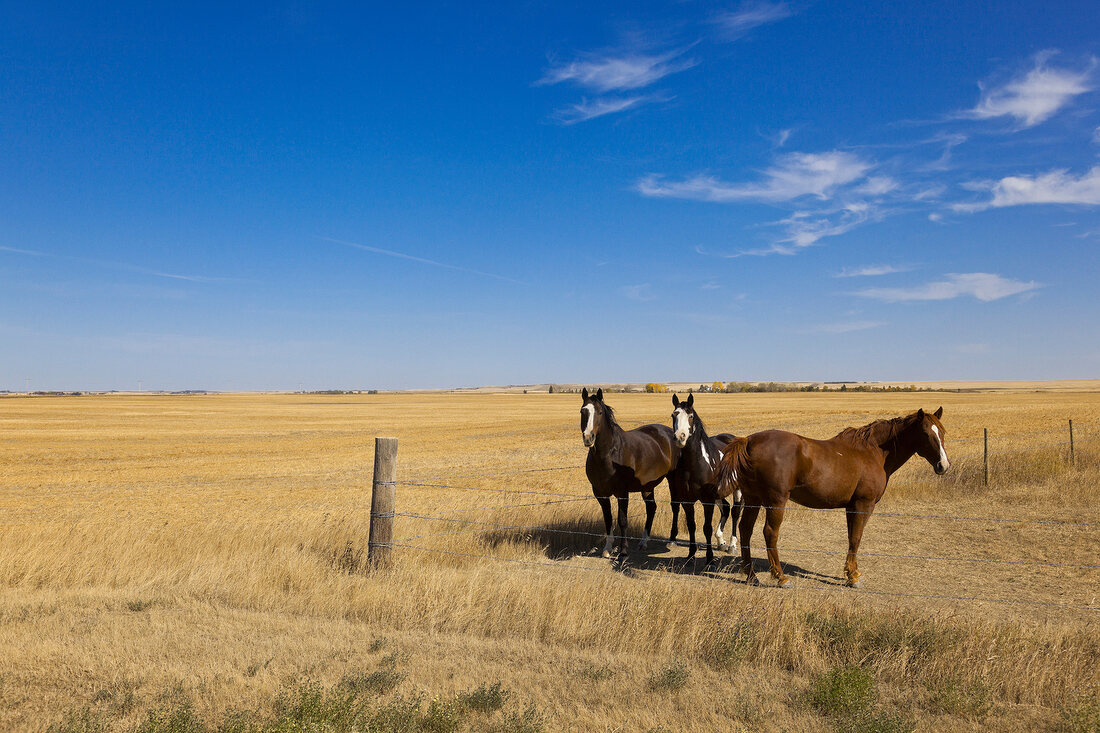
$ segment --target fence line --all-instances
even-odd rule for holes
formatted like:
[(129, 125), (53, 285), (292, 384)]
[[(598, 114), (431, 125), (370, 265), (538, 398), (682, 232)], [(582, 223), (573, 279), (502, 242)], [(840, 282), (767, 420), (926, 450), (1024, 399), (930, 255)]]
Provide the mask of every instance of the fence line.
[[(857, 589), (844, 586), (815, 587), (796, 584), (792, 586), (792, 593), (807, 591), (814, 592), (838, 593), (947, 600), (958, 600), (1018, 605), (1052, 607), (1075, 610), (1096, 611), (1100, 610), (1100, 606), (1067, 604), (1042, 601), (965, 596), (894, 592)], [(468, 553), (394, 542), (392, 546), (462, 557), (483, 558), (503, 562), (552, 569), (597, 572), (606, 573), (606, 568), (575, 565), (566, 565), (525, 560), (473, 553)], [(713, 582), (714, 578), (708, 576), (684, 575), (669, 572), (653, 571), (650, 575), (678, 580), (691, 581)]]
[[(784, 511), (821, 512), (837, 515), (854, 514), (864, 514), (877, 517), (893, 517), (961, 521), (973, 521), (1061, 526), (1100, 527), (1100, 522), (1092, 522), (1069, 520), (1048, 520), (994, 517), (978, 517), (961, 515), (876, 511), (860, 512), (842, 508), (828, 509), (789, 505), (781, 506), (741, 504), (742, 509), (749, 508), (766, 510), (773, 509), (780, 509)], [(444, 513), (516, 508), (585, 500), (593, 498), (589, 495), (546, 493), (547, 496), (566, 496), (572, 498), (561, 501), (552, 501), (529, 504), (509, 504), (490, 507), (466, 508), (450, 510)], [(713, 507), (722, 508), (723, 504), (708, 502), (684, 502), (692, 506)], [(438, 517), (426, 514), (406, 514), (398, 512), (396, 516), (414, 516), (424, 519), (433, 519)], [(537, 494), (540, 492), (517, 492), (501, 489), (484, 489), (500, 493), (510, 493)]]
[[(435, 482), (445, 482), (457, 478), (477, 478), (520, 474), (585, 469), (585, 464), (578, 464), (532, 469), (518, 469), (507, 471), (497, 471), (478, 473), (456, 474), (448, 476), (417, 476), (412, 479), (399, 481), (396, 483), (415, 486), (430, 486)], [(1074, 440), (1057, 440), (1050, 442), (1034, 443), (1022, 446), (1014, 446), (1014, 453), (1052, 447), (1067, 446), (1085, 439), (1080, 425), (1074, 425)], [(1006, 438), (1062, 434), (1057, 430), (1039, 431), (990, 435), (991, 439), (1000, 440)], [(963, 439), (951, 439), (948, 444), (952, 445), (985, 442), (983, 437)], [(974, 453), (964, 453), (957, 459), (967, 459), (979, 456), (981, 451)], [(464, 488), (462, 487), (442, 486), (446, 488)]]

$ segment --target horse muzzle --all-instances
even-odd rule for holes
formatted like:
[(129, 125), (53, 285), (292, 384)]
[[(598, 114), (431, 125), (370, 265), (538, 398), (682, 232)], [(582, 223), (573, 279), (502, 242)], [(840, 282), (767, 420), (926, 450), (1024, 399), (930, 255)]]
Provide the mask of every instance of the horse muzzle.
[(681, 448), (685, 447), (689, 437), (689, 435), (685, 433), (677, 433), (675, 437), (678, 443)]
[(950, 467), (950, 463), (939, 462), (935, 465), (934, 470), (937, 475), (943, 475), (947, 473)]
[(594, 445), (595, 441), (595, 435), (582, 435), (582, 439), (584, 446), (590, 448)]

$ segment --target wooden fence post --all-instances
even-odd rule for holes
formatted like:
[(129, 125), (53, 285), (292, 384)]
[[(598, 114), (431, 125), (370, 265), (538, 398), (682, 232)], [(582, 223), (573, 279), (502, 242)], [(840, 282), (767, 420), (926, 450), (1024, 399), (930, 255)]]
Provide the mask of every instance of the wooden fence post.
[(988, 487), (989, 483), (989, 466), (988, 435), (988, 428), (983, 428), (984, 459), (984, 463), (983, 486)]
[(396, 438), (376, 437), (375, 442), (374, 467), (368, 545), (368, 562), (371, 567), (383, 567), (391, 562), (395, 502), (396, 461), (398, 442)]
[(1069, 418), (1069, 449), (1071, 465), (1075, 466), (1075, 448), (1074, 441), (1073, 420)]

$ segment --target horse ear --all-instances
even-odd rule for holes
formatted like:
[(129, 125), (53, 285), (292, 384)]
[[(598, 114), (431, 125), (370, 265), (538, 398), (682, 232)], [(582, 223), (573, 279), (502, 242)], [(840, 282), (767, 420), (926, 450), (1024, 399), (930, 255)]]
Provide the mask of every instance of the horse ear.
[(673, 393), (672, 398), (672, 403), (674, 407), (679, 407), (680, 403), (677, 393)]
[(693, 407), (694, 397), (693, 393), (689, 393), (689, 396), (686, 402), (686, 403), (688, 407)]
[(943, 407), (941, 406), (933, 413), (936, 418), (939, 419), (942, 417), (943, 411)]
[(599, 401), (603, 402), (603, 395), (602, 388), (598, 388), (595, 398)]
[(586, 387), (582, 389), (582, 400), (586, 402), (587, 402), (589, 398), (589, 394), (587, 389)]
[(922, 420), (925, 416), (925, 412), (924, 412), (923, 408), (919, 408), (916, 414), (918, 420)]

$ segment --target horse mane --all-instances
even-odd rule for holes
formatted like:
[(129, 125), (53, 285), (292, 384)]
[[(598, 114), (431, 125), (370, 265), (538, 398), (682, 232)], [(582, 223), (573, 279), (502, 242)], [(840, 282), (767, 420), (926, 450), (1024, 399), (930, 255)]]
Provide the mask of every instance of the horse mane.
[(603, 405), (605, 417), (610, 427), (622, 429), (620, 424), (617, 421), (613, 408), (609, 405), (601, 401), (602, 406)]
[(914, 414), (892, 418), (877, 420), (860, 427), (848, 427), (839, 432), (834, 438), (853, 443), (861, 442), (877, 446), (881, 446), (895, 437), (910, 424), (916, 413)]
[(709, 438), (709, 434), (706, 429), (705, 425), (702, 419), (697, 412), (693, 410), (695, 417), (695, 432), (700, 433), (702, 437)]

